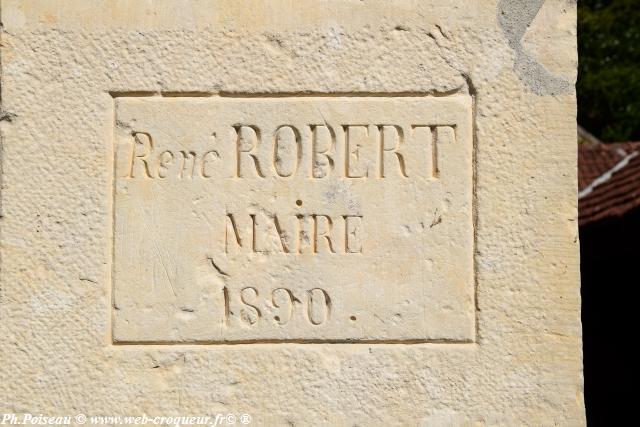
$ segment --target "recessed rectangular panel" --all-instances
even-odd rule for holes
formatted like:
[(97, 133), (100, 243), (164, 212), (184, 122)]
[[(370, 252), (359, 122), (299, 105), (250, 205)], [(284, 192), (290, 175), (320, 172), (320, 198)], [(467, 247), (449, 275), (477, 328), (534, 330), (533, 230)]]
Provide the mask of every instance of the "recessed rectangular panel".
[(475, 331), (474, 282), (472, 98), (467, 95), (444, 97), (284, 97), (262, 98), (193, 97), (121, 97), (115, 99), (115, 150), (113, 292), (113, 340), (120, 343), (313, 342), (374, 341), (381, 342), (474, 341)]

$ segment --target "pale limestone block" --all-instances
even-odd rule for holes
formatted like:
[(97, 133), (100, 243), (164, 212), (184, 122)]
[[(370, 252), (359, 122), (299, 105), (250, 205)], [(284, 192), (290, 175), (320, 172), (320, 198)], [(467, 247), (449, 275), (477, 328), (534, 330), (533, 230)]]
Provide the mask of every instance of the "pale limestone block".
[(0, 328), (0, 413), (184, 416), (249, 413), (255, 425), (584, 425), (576, 210), (575, 41), (575, 2), (559, 0), (400, 1), (213, 1), (33, 1), (1, 0), (2, 150)]

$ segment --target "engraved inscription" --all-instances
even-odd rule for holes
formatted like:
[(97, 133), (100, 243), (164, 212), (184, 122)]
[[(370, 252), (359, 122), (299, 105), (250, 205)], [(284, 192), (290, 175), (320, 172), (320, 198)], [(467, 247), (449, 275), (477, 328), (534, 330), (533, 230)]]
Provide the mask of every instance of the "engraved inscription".
[[(419, 146), (424, 154), (431, 157), (433, 177), (438, 177), (438, 144), (444, 141), (454, 142), (455, 138), (455, 125), (437, 125), (411, 124), (405, 129), (399, 125), (341, 125), (336, 129), (346, 151), (341, 159), (344, 164), (336, 164), (336, 132), (331, 126), (308, 124), (302, 131), (291, 125), (280, 125), (276, 127), (269, 142), (273, 156), (265, 158), (264, 152), (260, 153), (259, 148), (268, 143), (263, 140), (264, 132), (258, 125), (232, 125), (235, 136), (235, 178), (258, 178), (275, 177), (279, 178), (308, 177), (312, 179), (329, 179), (336, 176), (343, 178), (384, 178), (393, 173), (403, 178), (409, 178), (402, 146), (406, 144), (404, 135), (408, 130), (411, 137), (411, 144)], [(216, 148), (214, 132), (212, 136), (210, 146), (199, 152), (180, 148), (181, 141), (176, 141), (177, 150), (165, 149), (159, 150), (155, 147), (154, 138), (149, 131), (133, 130), (131, 136), (129, 162), (127, 178), (199, 178), (208, 179), (214, 177), (214, 170), (222, 157)], [(311, 152), (308, 164), (301, 165), (303, 153)]]
[(473, 257), (473, 151), (471, 98), (463, 94), (449, 97), (291, 97), (259, 98), (115, 97), (114, 255), (113, 278), (113, 340), (117, 343), (214, 343), (232, 341), (308, 341), (471, 342), (475, 332)]
[(242, 288), (237, 296), (233, 295), (227, 287), (222, 288), (223, 305), (225, 309), (222, 323), (227, 327), (237, 322), (239, 327), (251, 327), (260, 322), (267, 322), (278, 327), (286, 327), (288, 323), (294, 319), (294, 312), (300, 311), (301, 317), (294, 320), (316, 326), (321, 326), (329, 320), (331, 313), (331, 299), (328, 293), (322, 288), (316, 288), (299, 291), (300, 295), (296, 295), (293, 290), (281, 287), (271, 290), (265, 298), (256, 287), (249, 286)]
[(317, 214), (306, 215), (300, 214), (284, 218), (273, 215), (268, 217), (262, 214), (252, 213), (239, 220), (237, 214), (227, 213), (224, 240), (225, 253), (244, 251), (256, 253), (275, 253), (296, 254), (324, 252), (334, 254), (349, 254), (362, 253), (362, 215), (344, 215), (333, 218), (329, 215)]

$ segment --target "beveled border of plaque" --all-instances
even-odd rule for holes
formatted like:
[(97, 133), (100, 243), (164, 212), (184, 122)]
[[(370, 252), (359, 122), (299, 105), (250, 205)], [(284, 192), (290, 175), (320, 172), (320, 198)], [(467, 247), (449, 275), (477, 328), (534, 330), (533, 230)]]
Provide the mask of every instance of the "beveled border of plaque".
[[(316, 92), (312, 91), (298, 92), (253, 93), (226, 91), (215, 92), (205, 91), (107, 91), (111, 104), (111, 122), (109, 126), (111, 131), (108, 135), (108, 156), (110, 208), (108, 270), (109, 274), (107, 295), (108, 305), (108, 344), (119, 347), (136, 346), (160, 346), (175, 347), (194, 346), (198, 347), (257, 344), (345, 344), (378, 345), (479, 344), (479, 327), (477, 253), (477, 130), (476, 126), (477, 102), (474, 86), (468, 81), (464, 88), (443, 92), (434, 91), (420, 92)], [(152, 97), (179, 98), (241, 98), (245, 99), (256, 98), (333, 98), (342, 97), (365, 98), (391, 98), (414, 97), (445, 98), (456, 95), (468, 95), (471, 99), (471, 136), (472, 140), (471, 157), (472, 173), (471, 206), (472, 233), (471, 264), (472, 281), (474, 337), (470, 339), (316, 339), (251, 339), (233, 340), (137, 341), (129, 341), (115, 340), (113, 332), (114, 321), (113, 312), (114, 308), (115, 228), (116, 169), (115, 152), (116, 102), (118, 98), (148, 98)]]

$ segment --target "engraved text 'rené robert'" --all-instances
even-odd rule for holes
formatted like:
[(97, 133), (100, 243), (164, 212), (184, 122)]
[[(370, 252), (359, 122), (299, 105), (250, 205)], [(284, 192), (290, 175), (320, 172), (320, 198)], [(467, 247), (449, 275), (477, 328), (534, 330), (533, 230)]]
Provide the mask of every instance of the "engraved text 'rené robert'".
[[(431, 175), (437, 178), (439, 169), (437, 153), (438, 144), (455, 139), (455, 126), (412, 124), (407, 130), (398, 125), (341, 125), (334, 128), (328, 125), (308, 124), (302, 132), (292, 125), (279, 125), (267, 142), (263, 131), (257, 125), (237, 125), (232, 127), (235, 133), (235, 150), (233, 157), (235, 178), (264, 178), (268, 176), (278, 178), (306, 177), (312, 179), (327, 179), (333, 177), (353, 179), (374, 178), (382, 179), (393, 173), (409, 179), (403, 148), (409, 138), (411, 143), (420, 144), (432, 156)], [(159, 150), (155, 147), (154, 139), (148, 130), (133, 130), (132, 134), (127, 179), (140, 178), (163, 179), (167, 178), (186, 179), (198, 178), (209, 179), (215, 175), (210, 171), (221, 157), (215, 146), (215, 132), (211, 136), (211, 147), (200, 152), (184, 149), (176, 142), (177, 148)], [(336, 133), (344, 140), (344, 153), (341, 164), (336, 164)], [(257, 147), (268, 143), (270, 156), (263, 156), (257, 152)], [(302, 166), (303, 151), (310, 151), (309, 163)], [(362, 153), (370, 151), (370, 156)]]

